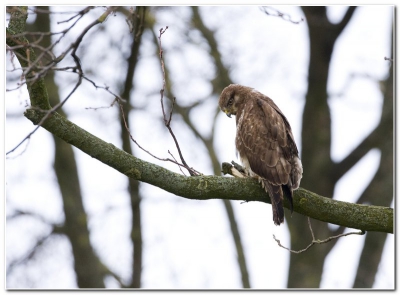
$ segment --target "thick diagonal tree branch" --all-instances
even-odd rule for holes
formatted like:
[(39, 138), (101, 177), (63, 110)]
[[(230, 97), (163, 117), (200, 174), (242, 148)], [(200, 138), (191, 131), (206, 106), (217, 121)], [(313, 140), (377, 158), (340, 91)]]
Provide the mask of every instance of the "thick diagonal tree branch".
[(342, 176), (356, 164), (370, 151), (374, 148), (381, 148), (382, 143), (384, 143), (386, 138), (393, 137), (393, 130), (387, 127), (393, 125), (392, 113), (393, 109), (392, 104), (392, 99), (389, 98), (389, 103), (384, 104), (384, 107), (383, 107), (379, 124), (367, 137), (362, 140), (357, 147), (352, 150), (346, 157), (339, 162), (334, 164), (334, 168), (332, 171), (332, 176), (335, 181), (339, 180)]
[[(55, 112), (54, 115), (45, 121), (42, 127), (85, 153), (129, 177), (151, 184), (176, 195), (189, 199), (197, 200), (220, 199), (255, 201), (270, 203), (268, 196), (255, 179), (239, 179), (216, 176), (208, 176), (186, 177), (152, 163), (144, 161), (127, 153), (91, 134)], [(393, 209), (385, 207), (354, 204), (334, 200), (320, 196), (304, 189), (298, 189), (294, 195), (294, 211), (318, 220), (367, 231), (377, 231), (393, 233)], [(24, 115), (34, 123), (40, 122), (42, 113), (29, 108)], [(285, 207), (289, 209), (289, 203), (284, 203)]]
[(372, 149), (378, 145), (379, 140), (382, 136), (381, 130), (378, 125), (377, 128), (373, 131), (353, 150), (341, 161), (333, 165), (332, 173), (332, 177), (336, 182), (366, 155)]

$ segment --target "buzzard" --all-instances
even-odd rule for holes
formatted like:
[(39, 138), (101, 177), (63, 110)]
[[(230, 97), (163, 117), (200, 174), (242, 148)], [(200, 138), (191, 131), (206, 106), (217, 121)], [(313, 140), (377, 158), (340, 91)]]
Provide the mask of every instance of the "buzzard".
[(298, 189), (302, 176), (303, 170), (289, 122), (275, 103), (268, 97), (252, 88), (236, 84), (231, 84), (224, 89), (221, 94), (219, 100), (219, 108), (229, 116), (236, 115), (236, 148), (248, 176), (257, 178), (271, 198), (271, 202), (273, 213), (273, 221), (277, 226), (284, 222), (283, 195), (285, 195), (290, 204), (291, 212), (293, 212), (293, 190)]

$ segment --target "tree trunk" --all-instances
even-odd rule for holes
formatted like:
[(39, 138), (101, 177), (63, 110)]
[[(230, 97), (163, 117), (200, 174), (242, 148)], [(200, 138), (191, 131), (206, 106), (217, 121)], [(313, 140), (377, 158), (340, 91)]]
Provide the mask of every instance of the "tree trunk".
[[(120, 124), (123, 150), (133, 155), (129, 131), (125, 128), (125, 123), (128, 129), (130, 125), (129, 120), (129, 115), (132, 110), (131, 97), (130, 93), (133, 86), (133, 79), (138, 59), (139, 51), (143, 29), (146, 7), (136, 7), (134, 14), (132, 16), (134, 24), (133, 25), (131, 53), (127, 61), (128, 65), (124, 86), (121, 96), (127, 100), (127, 103), (123, 104), (122, 107), (123, 116), (120, 116)], [(139, 191), (139, 181), (128, 177), (128, 190), (131, 202), (132, 218), (131, 239), (133, 244), (132, 267), (132, 280), (128, 287), (131, 288), (141, 288), (142, 261), (143, 244), (142, 241), (141, 214), (140, 205), (141, 197)]]
[[(54, 167), (59, 185), (64, 207), (65, 222), (63, 227), (64, 232), (71, 242), (74, 260), (74, 267), (79, 288), (105, 288), (102, 274), (103, 268), (90, 243), (89, 232), (87, 225), (87, 216), (84, 210), (77, 168), (72, 146), (59, 138), (53, 135), (55, 146), (55, 152)], [(58, 87), (54, 80), (54, 72), (50, 71), (45, 78), (46, 85), (50, 100), (50, 105), (55, 105), (60, 102), (58, 92)], [(50, 32), (50, 18), (48, 13), (38, 13), (35, 22), (35, 28), (41, 28), (34, 31)], [(51, 41), (49, 36), (44, 36), (41, 45), (45, 48), (50, 47)], [(58, 112), (64, 116), (66, 116), (60, 108)], [(41, 7), (41, 9), (49, 10), (48, 7)]]
[[(310, 45), (310, 60), (308, 74), (308, 87), (303, 115), (302, 136), (302, 160), (304, 171), (301, 186), (305, 188), (327, 197), (333, 197), (335, 182), (331, 176), (333, 165), (331, 158), (331, 120), (330, 111), (327, 100), (328, 96), (327, 91), (328, 76), (331, 58), (336, 39), (347, 24), (355, 8), (350, 8), (341, 23), (334, 25), (329, 22), (326, 13), (326, 7), (302, 7), (308, 24)], [(290, 267), (288, 281), (288, 288), (319, 288), (325, 257), (331, 249), (330, 245), (325, 244), (306, 251), (300, 255), (292, 253), (290, 257)], [(293, 218), (288, 218), (288, 224), (291, 235), (291, 249), (296, 250), (304, 248), (312, 240), (306, 217), (293, 214)], [(330, 233), (327, 223), (317, 222), (312, 222), (314, 234), (319, 239), (327, 238)]]
[[(359, 199), (378, 205), (390, 207), (394, 194), (393, 177), (393, 171), (394, 167), (393, 154), (393, 71), (390, 67), (389, 75), (386, 80), (382, 83), (383, 87), (383, 105), (381, 122), (377, 128), (382, 138), (379, 142), (379, 148), (381, 152), (381, 158), (380, 165), (376, 174), (370, 184)], [(387, 234), (382, 233), (368, 232), (365, 241), (359, 262), (353, 288), (372, 288), (381, 258)], [(392, 39), (392, 47), (393, 45), (393, 37)]]

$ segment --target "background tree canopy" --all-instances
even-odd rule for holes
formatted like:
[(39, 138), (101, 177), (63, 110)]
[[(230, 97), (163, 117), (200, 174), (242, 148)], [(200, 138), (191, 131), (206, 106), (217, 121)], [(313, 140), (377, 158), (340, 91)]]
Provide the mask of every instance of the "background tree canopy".
[[(260, 288), (264, 289), (295, 288), (394, 288), (394, 244), (393, 231), (393, 125), (392, 6), (334, 7), (259, 6), (87, 7), (7, 7), (6, 110), (6, 248), (7, 288)], [(236, 160), (234, 144), (235, 123), (218, 110), (217, 101), (222, 89), (232, 83), (248, 85), (271, 97), (289, 119), (305, 168), (300, 190), (295, 195), (295, 211), (292, 216), (286, 212), (285, 225), (274, 227), (268, 202), (258, 185), (249, 180), (215, 177), (221, 175), (221, 163)], [(354, 208), (364, 208), (370, 214), (353, 227), (367, 231), (364, 236), (353, 235), (315, 245), (301, 254), (292, 254), (278, 246), (272, 235), (292, 250), (304, 249), (312, 240), (307, 217), (312, 215), (311, 226), (316, 239), (321, 240), (355, 231), (344, 226), (358, 213)], [(318, 210), (305, 211), (307, 201), (315, 199), (326, 202), (317, 195), (352, 203), (344, 221), (331, 224), (324, 221), (327, 215), (340, 215), (343, 207), (330, 207), (330, 199)], [(204, 175), (190, 177), (187, 169), (172, 162), (182, 162), (172, 136), (166, 127), (160, 100), (168, 117), (172, 109), (171, 126), (186, 164)]]

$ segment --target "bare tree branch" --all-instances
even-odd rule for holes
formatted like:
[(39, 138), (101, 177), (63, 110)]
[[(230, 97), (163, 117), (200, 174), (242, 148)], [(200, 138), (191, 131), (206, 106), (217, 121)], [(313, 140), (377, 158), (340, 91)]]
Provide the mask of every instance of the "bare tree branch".
[[(304, 21), (303, 17), (302, 19), (301, 17), (299, 21), (296, 21), (292, 20), (292, 18), (289, 14), (283, 13), (276, 9), (272, 7), (268, 6), (264, 6), (260, 7), (261, 12), (262, 11), (267, 15), (277, 17), (279, 17), (286, 21), (288, 21), (294, 24), (299, 24)], [(272, 13), (269, 11), (273, 11)]]
[(336, 25), (335, 24), (336, 30), (337, 35), (339, 35), (347, 25), (351, 19), (357, 7), (358, 6), (349, 6), (349, 7), (346, 12), (341, 22)]
[(162, 110), (165, 125), (169, 131), (174, 141), (180, 157), (183, 167), (187, 169), (191, 176), (196, 176), (201, 174), (195, 170), (191, 167), (188, 166), (183, 156), (178, 142), (175, 135), (172, 130), (171, 126), (170, 125), (171, 122), (173, 109), (175, 101), (175, 97), (173, 98), (169, 116), (169, 118), (167, 119), (164, 107), (164, 103), (163, 101), (166, 83), (165, 74), (165, 67), (163, 57), (163, 52), (161, 38), (168, 28), (168, 26), (166, 26), (164, 30), (162, 27), (159, 31), (159, 37), (158, 35), (159, 45), (159, 56), (161, 64), (161, 67), (163, 75), (163, 86), (161, 90), (160, 91), (161, 99), (160, 99)]
[(277, 242), (278, 246), (279, 246), (295, 254), (299, 254), (306, 251), (314, 245), (317, 244), (323, 244), (339, 238), (351, 235), (364, 235), (366, 231), (353, 232), (349, 232), (349, 233), (332, 236), (326, 239), (322, 240), (316, 240), (314, 236), (314, 235), (310, 221), (310, 218), (308, 218), (308, 222), (310, 231), (312, 236), (312, 241), (306, 248), (296, 251), (297, 250), (292, 250), (282, 245), (279, 239), (277, 239), (273, 234), (273, 239)]
[[(64, 53), (62, 58), (58, 58), (50, 63), (39, 72), (37, 64), (38, 64), (45, 53), (51, 54), (51, 50), (54, 46), (65, 34), (69, 30), (74, 26), (79, 19), (69, 28), (65, 30), (61, 38), (46, 50), (42, 47), (43, 51), (37, 58), (29, 43), (25, 37), (26, 33), (17, 33), (25, 28), (14, 28), (14, 22), (10, 22), (10, 26), (7, 29), (7, 45), (10, 46), (9, 50), (12, 50), (17, 56), (24, 69), (22, 76), (25, 77), (25, 83), (34, 84), (38, 83), (38, 87), (42, 89), (44, 88), (43, 80), (39, 81), (55, 63), (61, 61), (65, 56), (68, 51), (72, 50), (71, 56), (74, 58), (76, 64), (75, 68), (79, 74), (79, 79), (75, 86), (65, 99), (52, 108), (48, 102), (41, 105), (36, 105), (35, 100), (31, 97), (32, 108), (36, 108), (46, 114), (38, 124), (36, 128), (21, 140), (21, 142), (5, 154), (8, 155), (13, 152), (34, 134), (43, 123), (48, 118), (59, 108), (61, 108), (78, 88), (82, 82), (83, 74), (81, 67), (79, 58), (76, 54), (76, 51), (87, 32), (94, 26), (104, 21), (108, 15), (112, 12), (113, 8), (109, 7), (105, 13), (85, 28), (83, 32), (78, 37), (76, 41)], [(88, 9), (84, 9), (78, 14), (82, 17), (83, 14), (87, 13)], [(15, 7), (13, 11), (19, 11)], [(13, 33), (15, 29), (17, 29), (16, 33)]]
[(45, 235), (38, 239), (33, 247), (29, 249), (29, 251), (22, 257), (12, 262), (7, 266), (6, 271), (6, 275), (9, 276), (10, 274), (15, 268), (17, 266), (25, 263), (33, 258), (45, 243), (54, 233), (53, 231), (46, 235)]
[(374, 82), (378, 84), (378, 86), (380, 82), (378, 78), (374, 77), (368, 73), (352, 73), (347, 76), (344, 86), (341, 89), (341, 90), (334, 93), (330, 93), (329, 96), (330, 98), (335, 97), (342, 97), (346, 94), (348, 90), (353, 84), (356, 79), (368, 79), (372, 82)]
[(55, 106), (49, 110), (44, 111), (44, 110), (37, 109), (45, 114), (41, 120), (34, 129), (34, 130), (29, 133), (23, 140), (12, 149), (5, 154), (8, 155), (13, 152), (20, 146), (22, 145), (22, 143), (29, 139), (50, 116), (58, 109), (62, 107), (65, 103), (77, 89), (81, 83), (81, 79), (79, 79), (79, 80), (72, 90), (67, 96), (67, 97)]
[[(16, 53), (19, 57), (20, 62), (22, 66), (23, 72), (22, 76), (25, 77), (25, 82), (19, 84), (19, 87), (29, 82), (33, 83), (38, 79), (43, 76), (57, 64), (64, 59), (72, 49), (71, 55), (76, 63), (75, 67), (71, 67), (74, 71), (78, 71), (82, 75), (79, 59), (76, 55), (76, 51), (87, 32), (96, 25), (103, 22), (113, 10), (113, 7), (109, 7), (100, 17), (87, 26), (77, 38), (75, 42), (70, 45), (60, 56), (55, 57), (52, 52), (53, 49), (78, 22), (91, 8), (89, 7), (84, 9), (75, 16), (79, 16), (75, 22), (63, 31), (57, 33), (45, 32), (27, 32), (23, 31), (19, 34), (15, 34), (12, 27), (7, 28), (7, 34), (12, 34), (14, 40), (7, 40), (8, 50), (11, 50)], [(57, 34), (61, 35), (56, 41), (46, 48), (44, 48), (38, 44), (44, 36), (53, 35)], [(31, 55), (32, 50), (28, 50), (26, 56), (22, 52), (26, 49), (32, 49), (37, 47), (41, 52), (38, 57)], [(30, 43), (26, 42), (26, 36), (30, 36), (40, 36), (34, 43)], [(40, 66), (43, 60), (45, 55), (49, 55), (50, 61), (44, 66)]]

